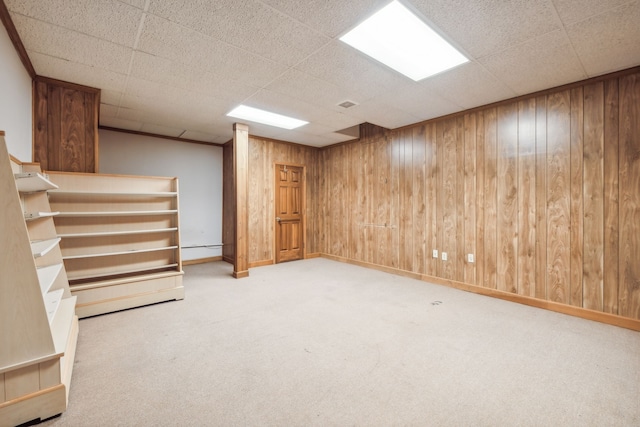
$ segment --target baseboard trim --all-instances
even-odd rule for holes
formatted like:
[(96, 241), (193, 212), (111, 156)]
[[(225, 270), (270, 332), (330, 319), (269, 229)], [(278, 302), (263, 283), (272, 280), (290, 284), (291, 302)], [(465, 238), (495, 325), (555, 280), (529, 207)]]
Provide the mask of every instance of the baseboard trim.
[(308, 253), (305, 255), (305, 259), (309, 259), (321, 257), (321, 254), (318, 252), (314, 252), (316, 253)]
[(197, 258), (199, 259), (183, 260), (181, 265), (186, 266), (200, 264), (211, 262), (219, 261), (223, 260), (223, 256), (213, 256), (215, 257)]
[(275, 261), (272, 259), (268, 259), (270, 260), (266, 260), (251, 262), (248, 263), (248, 267), (251, 268), (259, 267), (264, 266), (271, 265), (275, 264)]
[(391, 267), (382, 266), (374, 264), (323, 253), (320, 253), (321, 257), (332, 260), (373, 269), (389, 273), (420, 280), (486, 296), (502, 299), (508, 301), (556, 312), (581, 318), (624, 328), (636, 331), (640, 331), (640, 320), (633, 319), (617, 315), (559, 303), (511, 293), (494, 289), (485, 288), (478, 286), (456, 281), (406, 271)]

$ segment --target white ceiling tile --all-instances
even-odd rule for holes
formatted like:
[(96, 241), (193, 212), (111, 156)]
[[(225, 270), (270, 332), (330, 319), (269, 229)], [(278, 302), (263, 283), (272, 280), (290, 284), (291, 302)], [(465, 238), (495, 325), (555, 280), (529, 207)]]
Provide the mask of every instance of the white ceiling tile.
[(139, 9), (144, 9), (146, 1), (147, 0), (119, 0), (131, 6), (135, 7)]
[(354, 118), (358, 118), (360, 123), (367, 122), (383, 127), (391, 129), (403, 126), (421, 121), (419, 117), (412, 114), (389, 105), (381, 105), (378, 103), (370, 102), (349, 108), (346, 114)]
[(574, 0), (552, 0), (561, 19), (565, 25), (575, 23), (615, 8), (626, 3), (629, 3), (629, 0), (582, 0), (578, 1)]
[(265, 89), (323, 107), (337, 111), (342, 111), (344, 107), (339, 107), (338, 104), (346, 100), (350, 100), (356, 103), (360, 103), (371, 97), (345, 88), (341, 88), (331, 83), (295, 69), (291, 69), (268, 85)]
[(365, 97), (371, 97), (390, 90), (399, 85), (405, 84), (411, 80), (339, 41), (334, 41), (299, 64), (294, 68), (298, 70), (326, 81), (346, 90), (358, 93)]
[(467, 109), (487, 104), (516, 96), (516, 93), (500, 81), (483, 67), (475, 62), (469, 62), (453, 69), (424, 80), (419, 83), (423, 86), (433, 90), (444, 98), (449, 100), (461, 107)]
[(117, 115), (118, 107), (114, 105), (107, 104), (101, 103), (100, 106), (100, 120), (107, 117), (116, 117)]
[(101, 102), (107, 104), (117, 106), (120, 104), (120, 100), (122, 96), (122, 92), (120, 92), (112, 90), (108, 90), (102, 89), (101, 92), (100, 96)]
[(589, 76), (594, 76), (634, 66), (640, 65), (640, 1), (636, 1), (578, 23), (568, 27), (567, 32), (575, 49)]
[(310, 122), (326, 115), (329, 111), (318, 106), (278, 93), (265, 90), (260, 90), (256, 94), (245, 100), (244, 104), (249, 106), (266, 110), (291, 117)]
[(27, 50), (42, 53), (68, 61), (99, 68), (109, 71), (126, 74), (132, 53), (132, 49), (90, 36), (20, 15), (13, 15), (14, 22), (19, 29), (20, 38)]
[(518, 94), (525, 94), (579, 80), (586, 78), (585, 73), (573, 50), (569, 41), (563, 31), (556, 31), (493, 55), (488, 56), (479, 60), (482, 65), (506, 85)]
[[(106, 92), (121, 92), (124, 88), (126, 79), (125, 75), (99, 68), (71, 62), (58, 58), (31, 51), (27, 52), (38, 75), (55, 78), (61, 80), (101, 89)], [(118, 102), (110, 98), (109, 103), (114, 104)]]
[(214, 142), (214, 140), (219, 136), (217, 135), (210, 134), (189, 130), (188, 130), (182, 134), (181, 137), (182, 138), (205, 142)]
[(291, 18), (256, 0), (219, 0), (214, 3), (201, 0), (195, 0), (190, 2), (174, 1), (152, 1), (149, 11), (153, 14), (160, 16), (237, 47), (287, 65), (295, 64), (328, 42), (328, 38)]
[(301, 131), (292, 130), (271, 136), (276, 139), (300, 144), (303, 140), (305, 145), (320, 147), (354, 139), (355, 138), (349, 136), (335, 133), (317, 134), (312, 134)]
[(140, 131), (142, 127), (142, 123), (124, 119), (112, 117), (101, 117), (99, 122), (100, 126), (104, 126), (116, 128), (120, 129), (129, 130)]
[(184, 129), (173, 128), (165, 126), (146, 123), (142, 126), (141, 131), (156, 134), (168, 136), (177, 137), (181, 135), (184, 131)]
[(123, 119), (139, 122), (143, 121), (145, 117), (144, 111), (123, 107), (119, 107), (117, 113), (117, 117)]
[(412, 0), (413, 5), (449, 39), (475, 58), (479, 58), (560, 28), (552, 3), (548, 0), (511, 0), (459, 1), (443, 0)]
[(281, 12), (309, 25), (318, 31), (330, 37), (334, 38), (340, 36), (389, 3), (389, 0), (352, 0), (348, 1), (340, 0), (332, 0), (316, 1), (313, 3), (314, 7), (301, 7), (300, 0), (261, 0), (265, 3), (275, 8)]
[(128, 47), (133, 47), (143, 11), (117, 0), (86, 1), (82, 0), (5, 0), (5, 4), (13, 14), (14, 19), (16, 13), (54, 24), (58, 26), (96, 37)]

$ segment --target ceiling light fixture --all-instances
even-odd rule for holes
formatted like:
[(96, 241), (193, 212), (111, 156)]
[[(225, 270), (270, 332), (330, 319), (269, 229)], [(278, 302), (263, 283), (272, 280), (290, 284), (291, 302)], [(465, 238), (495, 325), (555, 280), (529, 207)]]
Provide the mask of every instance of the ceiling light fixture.
[(382, 63), (416, 81), (421, 80), (469, 61), (466, 57), (450, 44), (418, 17), (398, 1), (393, 1), (339, 39)]
[(274, 113), (256, 108), (243, 105), (240, 105), (227, 114), (228, 116), (259, 123), (291, 130), (300, 127), (309, 123), (309, 122)]

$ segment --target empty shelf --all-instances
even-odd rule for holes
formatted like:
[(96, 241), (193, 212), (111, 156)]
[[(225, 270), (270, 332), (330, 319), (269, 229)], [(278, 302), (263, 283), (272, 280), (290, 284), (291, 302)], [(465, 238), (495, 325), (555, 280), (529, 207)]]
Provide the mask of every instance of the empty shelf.
[(62, 299), (52, 322), (50, 321), (52, 335), (54, 343), (55, 351), (58, 355), (64, 353), (67, 346), (69, 335), (71, 331), (72, 321), (75, 314), (75, 309), (77, 297), (73, 296), (71, 297)]
[(148, 210), (144, 211), (106, 211), (84, 212), (63, 212), (59, 213), (59, 217), (92, 217), (115, 216), (135, 216), (158, 215), (177, 214), (179, 210)]
[[(159, 266), (148, 267), (142, 268), (125, 270), (99, 274), (87, 275), (72, 277), (69, 278), (70, 281), (78, 281), (92, 279), (108, 278), (109, 277), (149, 272), (152, 271), (178, 267), (178, 263), (176, 263)], [(82, 289), (88, 289), (97, 287), (101, 287), (101, 285), (96, 285), (93, 281), (92, 283), (80, 284), (70, 284), (71, 290), (76, 291)]]
[(46, 294), (51, 287), (55, 280), (58, 276), (62, 268), (62, 264), (54, 264), (54, 265), (43, 267), (37, 269), (37, 273), (42, 294)]
[(14, 174), (18, 191), (23, 192), (35, 192), (56, 189), (59, 187), (49, 180), (45, 174), (33, 172), (26, 172), (24, 173), (20, 173)]
[(130, 255), (142, 253), (170, 250), (174, 250), (178, 248), (178, 246), (170, 246), (168, 247), (162, 247), (158, 248), (144, 249), (124, 251), (104, 253), (92, 254), (88, 254), (68, 256), (63, 256), (63, 260), (82, 259), (86, 258), (103, 257), (107, 256)]
[(142, 197), (165, 198), (177, 197), (177, 192), (106, 192), (84, 191), (75, 191), (53, 190), (49, 193), (54, 196), (93, 197)]
[(170, 232), (177, 231), (178, 229), (176, 226), (171, 228), (143, 230), (117, 231), (98, 232), (78, 233), (59, 234), (58, 237), (63, 238), (86, 237), (116, 236), (124, 235), (145, 234), (155, 233)]
[(59, 289), (48, 293), (44, 295), (44, 299), (45, 307), (47, 314), (50, 325), (52, 321), (57, 310), (60, 305), (64, 291), (64, 289)]
[(55, 216), (59, 214), (59, 212), (27, 212), (29, 213), (24, 213), (24, 219), (28, 221), (42, 218), (46, 218)]
[(51, 239), (31, 242), (31, 247), (34, 258), (41, 257), (45, 255), (51, 250), (60, 242), (60, 238)]

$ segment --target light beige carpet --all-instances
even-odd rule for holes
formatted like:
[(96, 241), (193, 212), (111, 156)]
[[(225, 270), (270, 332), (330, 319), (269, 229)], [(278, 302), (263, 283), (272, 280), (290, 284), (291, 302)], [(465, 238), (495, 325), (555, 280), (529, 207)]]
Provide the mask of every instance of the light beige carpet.
[(640, 426), (640, 333), (328, 260), (315, 259), (252, 269), (249, 278), (238, 280), (230, 278), (231, 266), (223, 262), (185, 267), (186, 299), (81, 320), (79, 340), (68, 411), (43, 426), (399, 426)]

